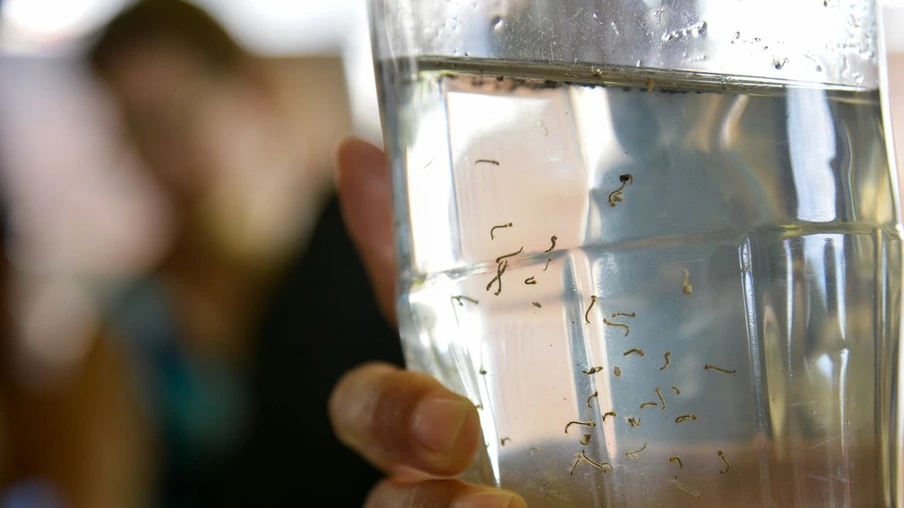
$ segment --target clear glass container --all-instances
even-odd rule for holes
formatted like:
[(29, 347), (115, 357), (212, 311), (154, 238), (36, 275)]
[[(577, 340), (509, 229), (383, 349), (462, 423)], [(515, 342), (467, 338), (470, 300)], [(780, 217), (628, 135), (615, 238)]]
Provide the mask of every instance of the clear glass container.
[(408, 367), (429, 373), (475, 402), (487, 444), (465, 479), (517, 490), (534, 506), (901, 506), (900, 438), (904, 433), (897, 403), (902, 263), (896, 175), (887, 148), (876, 3), (870, 1), (778, 0), (372, 0), (370, 9), (386, 146), (392, 163), (400, 274), (398, 309)]

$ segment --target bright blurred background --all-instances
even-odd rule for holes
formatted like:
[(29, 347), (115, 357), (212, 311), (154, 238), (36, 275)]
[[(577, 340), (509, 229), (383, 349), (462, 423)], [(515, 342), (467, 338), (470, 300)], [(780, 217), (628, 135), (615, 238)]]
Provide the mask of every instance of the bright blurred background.
[[(105, 282), (140, 270), (152, 263), (167, 238), (166, 209), (150, 182), (135, 167), (140, 161), (118, 140), (117, 120), (108, 98), (98, 89), (80, 60), (87, 38), (130, 0), (0, 0), (0, 182), (10, 201), (12, 237), (7, 247), (20, 277), (13, 300), (22, 320), (22, 339), (40, 360), (55, 364), (76, 362), (87, 344), (70, 343), (93, 324), (93, 300)], [(270, 57), (301, 57), (325, 56), (341, 58), (345, 72), (347, 107), (351, 112), (354, 134), (379, 144), (381, 136), (364, 0), (206, 0), (198, 2), (251, 51)]]
[[(110, 99), (98, 87), (80, 60), (90, 35), (130, 1), (122, 0), (0, 0), (0, 189), (8, 205), (10, 232), (6, 249), (15, 269), (10, 288), (17, 347), (23, 359), (22, 382), (41, 385), (61, 378), (56, 374), (78, 364), (90, 347), (91, 331), (98, 319), (98, 306), (114, 282), (155, 264), (170, 238), (167, 203), (142, 170), (132, 148), (119, 136), (119, 121)], [(343, 73), (320, 80), (325, 90), (341, 86), (336, 110), (351, 117), (347, 132), (380, 144), (381, 136), (364, 0), (200, 0), (196, 2), (214, 16), (247, 48), (258, 55), (297, 62), (299, 74), (317, 73), (304, 63), (311, 58), (330, 58), (338, 61)], [(889, 91), (893, 122), (904, 133), (904, 0), (884, 0), (884, 18), (889, 67)], [(308, 160), (331, 161), (333, 145), (313, 147)], [(904, 134), (896, 136), (896, 151), (904, 157)], [(299, 115), (305, 117), (307, 105), (298, 103)]]

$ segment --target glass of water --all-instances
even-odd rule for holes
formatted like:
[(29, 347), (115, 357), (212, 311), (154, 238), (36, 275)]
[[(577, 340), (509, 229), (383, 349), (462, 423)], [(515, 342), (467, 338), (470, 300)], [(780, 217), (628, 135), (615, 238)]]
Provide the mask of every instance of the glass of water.
[(372, 0), (370, 12), (386, 145), (392, 164), (400, 273), (398, 312), (408, 367), (434, 376), (478, 406), (486, 444), (465, 479), (519, 491), (531, 506), (903, 506), (899, 462), (904, 425), (897, 405), (902, 262), (896, 176), (886, 143), (887, 115), (883, 106), (882, 51), (877, 33), (877, 6), (873, 1), (797, 0)]

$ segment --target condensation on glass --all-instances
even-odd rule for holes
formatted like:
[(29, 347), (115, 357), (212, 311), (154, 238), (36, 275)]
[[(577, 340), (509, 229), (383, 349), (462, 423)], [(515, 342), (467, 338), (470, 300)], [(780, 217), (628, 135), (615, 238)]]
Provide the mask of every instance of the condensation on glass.
[(873, 88), (879, 86), (878, 61), (880, 54), (876, 30), (877, 4), (871, 1), (849, 0), (686, 0), (666, 1), (630, 0), (558, 1), (518, 0), (380, 1), (371, 2), (378, 20), (374, 41), (375, 57), (384, 61), (423, 56), (455, 56), (544, 63), (576, 63), (714, 74), (729, 80), (751, 78)]

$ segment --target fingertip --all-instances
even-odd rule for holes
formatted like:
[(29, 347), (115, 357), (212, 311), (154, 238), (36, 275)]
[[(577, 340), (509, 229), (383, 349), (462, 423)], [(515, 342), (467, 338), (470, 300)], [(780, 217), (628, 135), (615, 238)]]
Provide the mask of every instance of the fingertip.
[(518, 495), (510, 492), (500, 491), (487, 491), (485, 492), (477, 492), (465, 495), (456, 499), (452, 505), (452, 508), (527, 508), (526, 502)]
[(425, 374), (402, 370), (382, 364), (374, 364), (355, 369), (340, 380), (329, 400), (329, 412), (334, 431), (339, 440), (358, 452), (385, 471), (403, 466), (432, 475), (448, 476), (460, 473), (471, 464), (479, 446), (481, 437), (478, 413), (470, 400), (445, 388), (435, 379)]
[(328, 402), (328, 413), (334, 432), (339, 440), (353, 449), (360, 449), (356, 434), (349, 426), (355, 423), (356, 416), (368, 413), (367, 404), (373, 401), (360, 396), (362, 390), (366, 390), (400, 369), (390, 364), (379, 362), (373, 362), (364, 364), (344, 374), (338, 381), (330, 395)]
[(480, 440), (479, 416), (473, 404), (466, 398), (443, 389), (424, 397), (415, 408), (411, 423), (411, 433), (415, 440), (411, 447), (420, 458), (416, 464), (432, 473), (440, 475), (453, 475), (459, 473), (469, 466), (476, 453)]
[(516, 493), (487, 487), (470, 485), (454, 480), (432, 480), (414, 483), (406, 483), (393, 480), (383, 480), (373, 488), (366, 501), (365, 508), (422, 508), (427, 506), (436, 507), (465, 508), (528, 508), (525, 500)]
[(386, 167), (385, 155), (381, 149), (370, 143), (355, 137), (349, 137), (342, 140), (339, 144), (336, 151), (336, 165), (338, 169), (337, 179), (341, 190), (343, 182), (348, 183), (351, 176), (355, 173), (376, 169), (381, 169)]
[(356, 138), (348, 138), (340, 143), (337, 153), (337, 167), (336, 184), (343, 218), (348, 231), (365, 265), (382, 312), (390, 322), (395, 323), (395, 310), (394, 303), (396, 279), (395, 243), (392, 204), (392, 184), (388, 162), (382, 150), (374, 145)]

